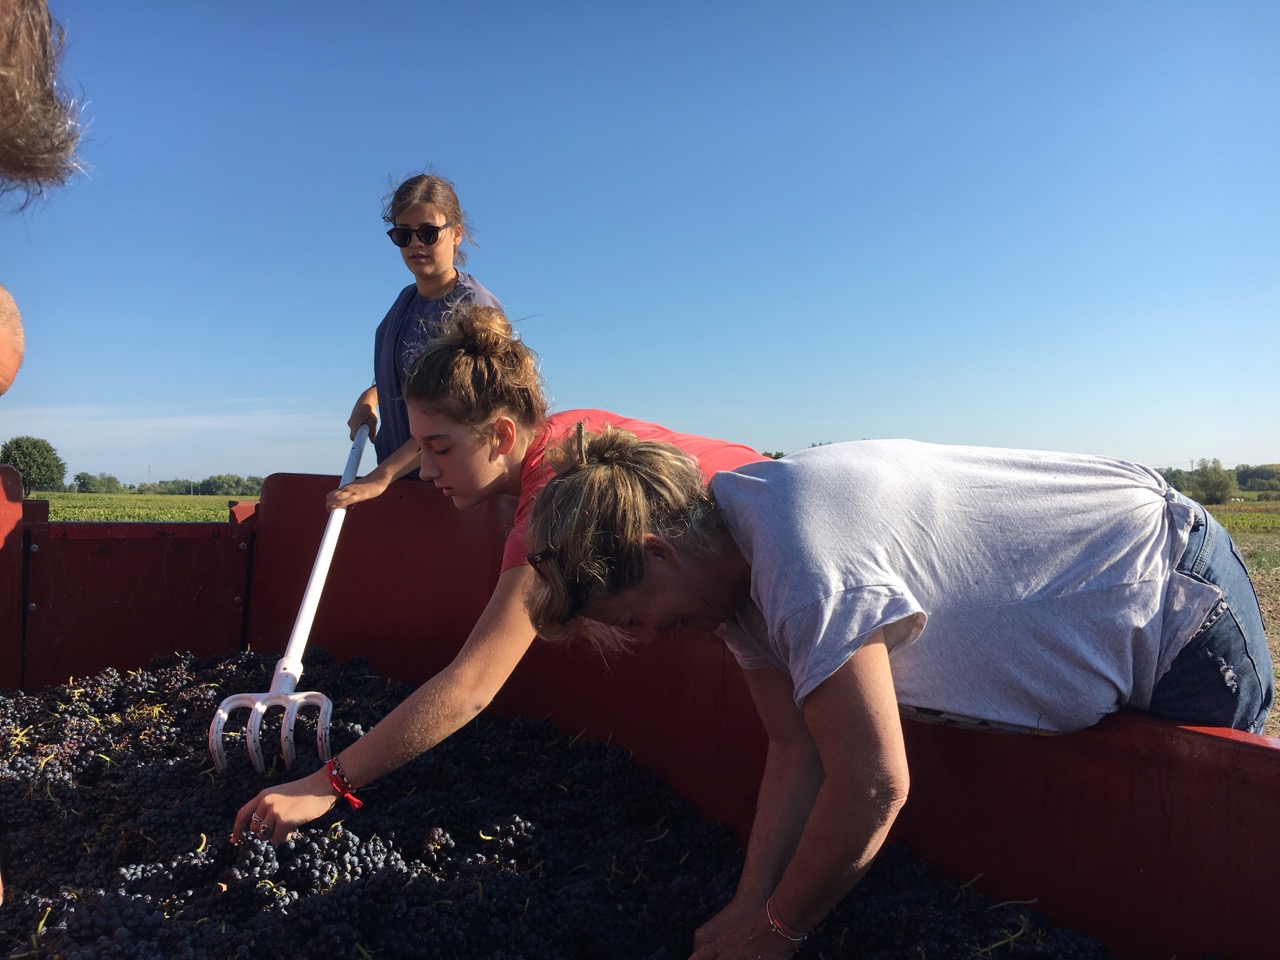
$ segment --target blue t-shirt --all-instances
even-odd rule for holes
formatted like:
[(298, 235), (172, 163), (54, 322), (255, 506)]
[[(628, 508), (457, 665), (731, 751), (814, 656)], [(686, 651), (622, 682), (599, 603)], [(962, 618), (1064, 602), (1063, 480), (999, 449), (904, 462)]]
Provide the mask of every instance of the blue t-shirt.
[(441, 298), (424, 299), (412, 283), (403, 289), (376, 330), (374, 365), (379, 404), (379, 423), (375, 443), (376, 458), (380, 462), (404, 445), (410, 438), (406, 408), (403, 399), (403, 387), (409, 371), (433, 332), (455, 306), (463, 302), (501, 308), (499, 301), (469, 274), (459, 272), (453, 288)]

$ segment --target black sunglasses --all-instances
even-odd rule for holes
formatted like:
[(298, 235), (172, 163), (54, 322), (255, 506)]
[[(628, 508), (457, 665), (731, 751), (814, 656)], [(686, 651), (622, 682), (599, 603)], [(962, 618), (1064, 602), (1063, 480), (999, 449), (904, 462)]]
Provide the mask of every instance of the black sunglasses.
[(387, 231), (387, 235), (397, 247), (407, 247), (415, 235), (425, 246), (432, 246), (437, 242), (441, 230), (454, 225), (447, 222), (441, 225), (424, 224), (415, 229), (407, 226), (399, 225), (394, 226)]

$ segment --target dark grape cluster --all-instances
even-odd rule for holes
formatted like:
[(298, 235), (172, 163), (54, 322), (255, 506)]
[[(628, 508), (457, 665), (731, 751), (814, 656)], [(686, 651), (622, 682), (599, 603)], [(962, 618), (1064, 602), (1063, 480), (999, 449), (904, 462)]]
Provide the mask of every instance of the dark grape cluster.
[[(0, 947), (9, 957), (51, 960), (321, 956), (336, 958), (508, 960), (683, 960), (690, 952), (693, 930), (731, 897), (742, 861), (727, 829), (701, 821), (695, 810), (617, 748), (560, 733), (548, 722), (483, 716), (415, 762), (359, 791), (366, 804), (357, 812), (341, 804), (278, 847), (252, 839), (235, 846), (227, 839), (236, 810), (263, 787), (316, 770), (313, 711), (306, 710), (296, 723), (297, 763), (287, 772), (277, 756), (281, 710), (269, 711), (261, 742), (275, 764), (264, 778), (253, 771), (243, 741), (244, 710), (227, 725), (229, 771), (215, 773), (204, 739), (214, 710), (229, 693), (267, 690), (275, 658), (240, 653), (208, 660), (177, 654), (124, 674), (115, 670), (33, 693), (0, 692), (0, 857), (7, 901), (0, 909)], [(810, 938), (802, 959), (946, 960), (975, 957), (1106, 958), (1098, 944), (1051, 925), (1022, 905), (995, 906), (938, 876), (900, 844), (885, 849), (867, 877)], [(332, 663), (322, 651), (311, 650), (306, 661), (305, 686), (326, 692), (335, 703), (331, 735), (335, 752), (357, 739), (409, 693), (407, 688), (371, 674), (364, 662)]]

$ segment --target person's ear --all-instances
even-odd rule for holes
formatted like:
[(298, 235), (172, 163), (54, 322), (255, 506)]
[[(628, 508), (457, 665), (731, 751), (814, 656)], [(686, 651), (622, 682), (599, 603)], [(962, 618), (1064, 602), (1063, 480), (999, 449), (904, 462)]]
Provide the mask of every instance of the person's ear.
[(492, 423), (492, 433), (494, 445), (493, 450), (496, 455), (509, 455), (514, 448), (518, 432), (514, 420), (507, 416), (499, 416)]
[(644, 535), (644, 548), (646, 556), (646, 561), (656, 561), (670, 564), (673, 570), (679, 570), (682, 564), (678, 550), (671, 541), (656, 534), (649, 533)]

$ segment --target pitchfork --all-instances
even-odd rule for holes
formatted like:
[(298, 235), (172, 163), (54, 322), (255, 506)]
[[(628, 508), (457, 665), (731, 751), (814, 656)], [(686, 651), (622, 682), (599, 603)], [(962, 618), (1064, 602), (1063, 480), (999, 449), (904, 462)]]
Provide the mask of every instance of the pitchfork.
[[(226, 770), (227, 761), (222, 741), (223, 728), (231, 711), (241, 708), (252, 710), (246, 728), (246, 741), (253, 765), (260, 774), (266, 771), (260, 740), (262, 723), (267, 710), (276, 705), (284, 709), (281, 737), (281, 750), (286, 766), (291, 767), (295, 758), (293, 728), (298, 711), (303, 706), (318, 706), (316, 739), (318, 752), (322, 761), (330, 758), (329, 729), (332, 713), (332, 701), (323, 694), (315, 691), (296, 693), (295, 689), (303, 671), (302, 657), (347, 508), (335, 508), (330, 511), (319, 549), (285, 653), (276, 664), (269, 692), (235, 694), (224, 699), (216, 712), (209, 731), (209, 749), (218, 772)], [(362, 425), (357, 431), (341, 481), (342, 486), (350, 483), (355, 477), (369, 432), (369, 425)]]

